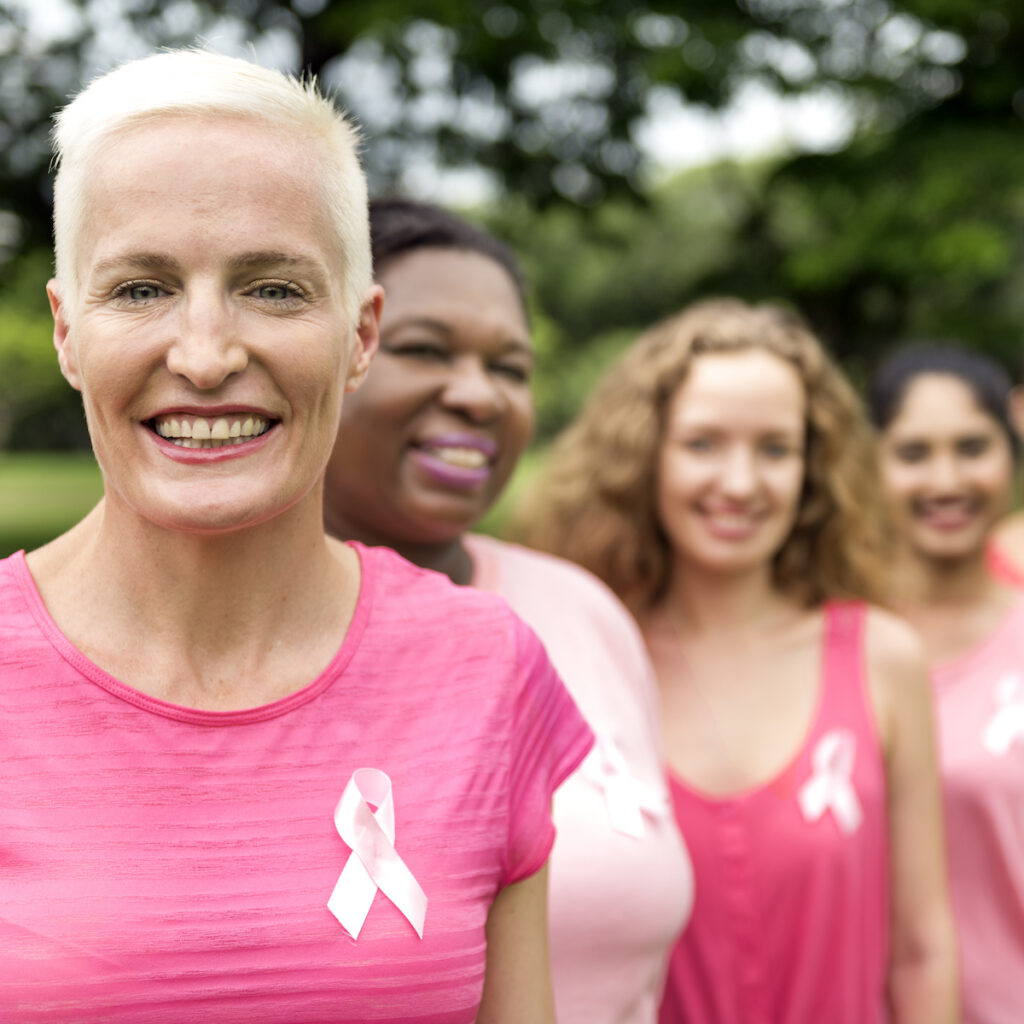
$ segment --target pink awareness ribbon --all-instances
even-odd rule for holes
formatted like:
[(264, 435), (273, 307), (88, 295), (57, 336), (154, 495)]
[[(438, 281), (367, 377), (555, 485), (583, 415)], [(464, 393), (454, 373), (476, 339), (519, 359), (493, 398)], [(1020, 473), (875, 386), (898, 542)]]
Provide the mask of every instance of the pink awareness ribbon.
[(812, 754), (812, 776), (799, 790), (798, 801), (805, 820), (817, 821), (827, 810), (831, 811), (841, 831), (848, 835), (856, 832), (862, 821), (862, 810), (854, 787), (851, 781), (856, 749), (856, 738), (849, 730), (834, 730), (825, 734), (817, 744)]
[(997, 709), (986, 726), (983, 739), (984, 745), (991, 755), (999, 757), (1005, 756), (1018, 738), (1024, 738), (1024, 695), (1020, 678), (1015, 674), (1011, 673), (1003, 676), (997, 684), (995, 696)]
[(357, 940), (378, 889), (399, 909), (422, 940), (428, 899), (420, 885), (395, 849), (395, 820), (391, 781), (387, 774), (376, 768), (361, 768), (354, 771), (336, 807), (334, 821), (339, 835), (352, 851), (346, 862), (327, 904), (329, 910), (352, 936)]
[(610, 823), (615, 830), (635, 838), (642, 838), (644, 834), (643, 812), (654, 818), (667, 817), (669, 805), (667, 792), (635, 778), (631, 773), (625, 758), (617, 744), (610, 737), (599, 735), (594, 746), (583, 763), (581, 770), (584, 777), (603, 792)]

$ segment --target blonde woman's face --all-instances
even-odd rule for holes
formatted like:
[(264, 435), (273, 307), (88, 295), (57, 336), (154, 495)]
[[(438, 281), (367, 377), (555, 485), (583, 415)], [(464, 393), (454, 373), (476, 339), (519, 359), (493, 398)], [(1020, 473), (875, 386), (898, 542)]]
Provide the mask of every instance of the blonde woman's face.
[(264, 522), (304, 500), (319, 505), (319, 486), (337, 429), (343, 393), (358, 382), (376, 342), (376, 306), (367, 309), (367, 330), (354, 330), (345, 309), (339, 255), (316, 182), (294, 154), (306, 142), (293, 133), (237, 121), (167, 119), (126, 132), (105, 150), (85, 191), (84, 218), (77, 255), (81, 284), (72, 303), (56, 281), (50, 287), (61, 365), (67, 378), (82, 394), (94, 450), (103, 471), (107, 499), (162, 527), (210, 533)]
[(687, 377), (670, 402), (659, 459), (657, 506), (660, 522), (674, 550), (677, 561), (728, 574), (765, 571), (791, 531), (798, 509), (804, 478), (806, 400), (803, 384), (795, 368), (779, 357), (760, 350), (698, 355)]
[(906, 390), (899, 411), (882, 436), (882, 479), (902, 536), (912, 552), (925, 560), (944, 561), (983, 556), (988, 534), (1009, 507), (1014, 465), (1009, 440), (1000, 424), (979, 405), (967, 384), (952, 375), (931, 373), (918, 376)]

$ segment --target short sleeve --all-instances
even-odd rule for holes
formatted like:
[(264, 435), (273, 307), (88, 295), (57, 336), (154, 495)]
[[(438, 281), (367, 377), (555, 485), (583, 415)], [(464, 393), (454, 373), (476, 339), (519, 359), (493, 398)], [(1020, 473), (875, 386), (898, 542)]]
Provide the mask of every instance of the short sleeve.
[(538, 872), (548, 858), (556, 836), (551, 816), (551, 803), (555, 790), (579, 766), (595, 741), (593, 735), (551, 664), (540, 641), (528, 626), (515, 619), (516, 676), (515, 699), (509, 754), (510, 790), (509, 829), (504, 884), (511, 884)]

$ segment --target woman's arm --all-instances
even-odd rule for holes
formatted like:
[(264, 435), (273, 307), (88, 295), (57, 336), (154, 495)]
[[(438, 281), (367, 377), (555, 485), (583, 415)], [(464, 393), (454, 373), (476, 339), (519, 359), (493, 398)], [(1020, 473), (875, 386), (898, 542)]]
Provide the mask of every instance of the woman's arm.
[(547, 912), (547, 865), (532, 876), (508, 886), (499, 893), (489, 912), (486, 925), (487, 955), (483, 996), (476, 1024), (555, 1024), (555, 1019), (548, 953)]
[(936, 760), (930, 686), (924, 653), (916, 636), (905, 623), (886, 613), (872, 610), (868, 635), (868, 661), (873, 701), (886, 757), (891, 877), (891, 930), (888, 992), (893, 1024), (954, 1024), (960, 1020), (956, 944), (945, 868), (945, 841)]

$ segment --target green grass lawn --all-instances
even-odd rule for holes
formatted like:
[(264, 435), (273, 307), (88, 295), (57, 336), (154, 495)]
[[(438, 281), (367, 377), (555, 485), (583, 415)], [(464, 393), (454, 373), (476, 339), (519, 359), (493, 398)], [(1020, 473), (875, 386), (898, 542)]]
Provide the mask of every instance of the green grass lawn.
[(0, 557), (22, 548), (29, 550), (45, 543), (65, 530), (83, 517), (102, 495), (102, 480), (91, 453), (0, 453)]
[[(41, 546), (73, 525), (89, 511), (102, 495), (102, 482), (98, 467), (90, 453), (0, 453), (0, 558), (22, 548), (29, 550)], [(477, 528), (485, 532), (501, 535), (510, 509), (541, 461), (537, 452), (526, 452), (503, 496)]]

